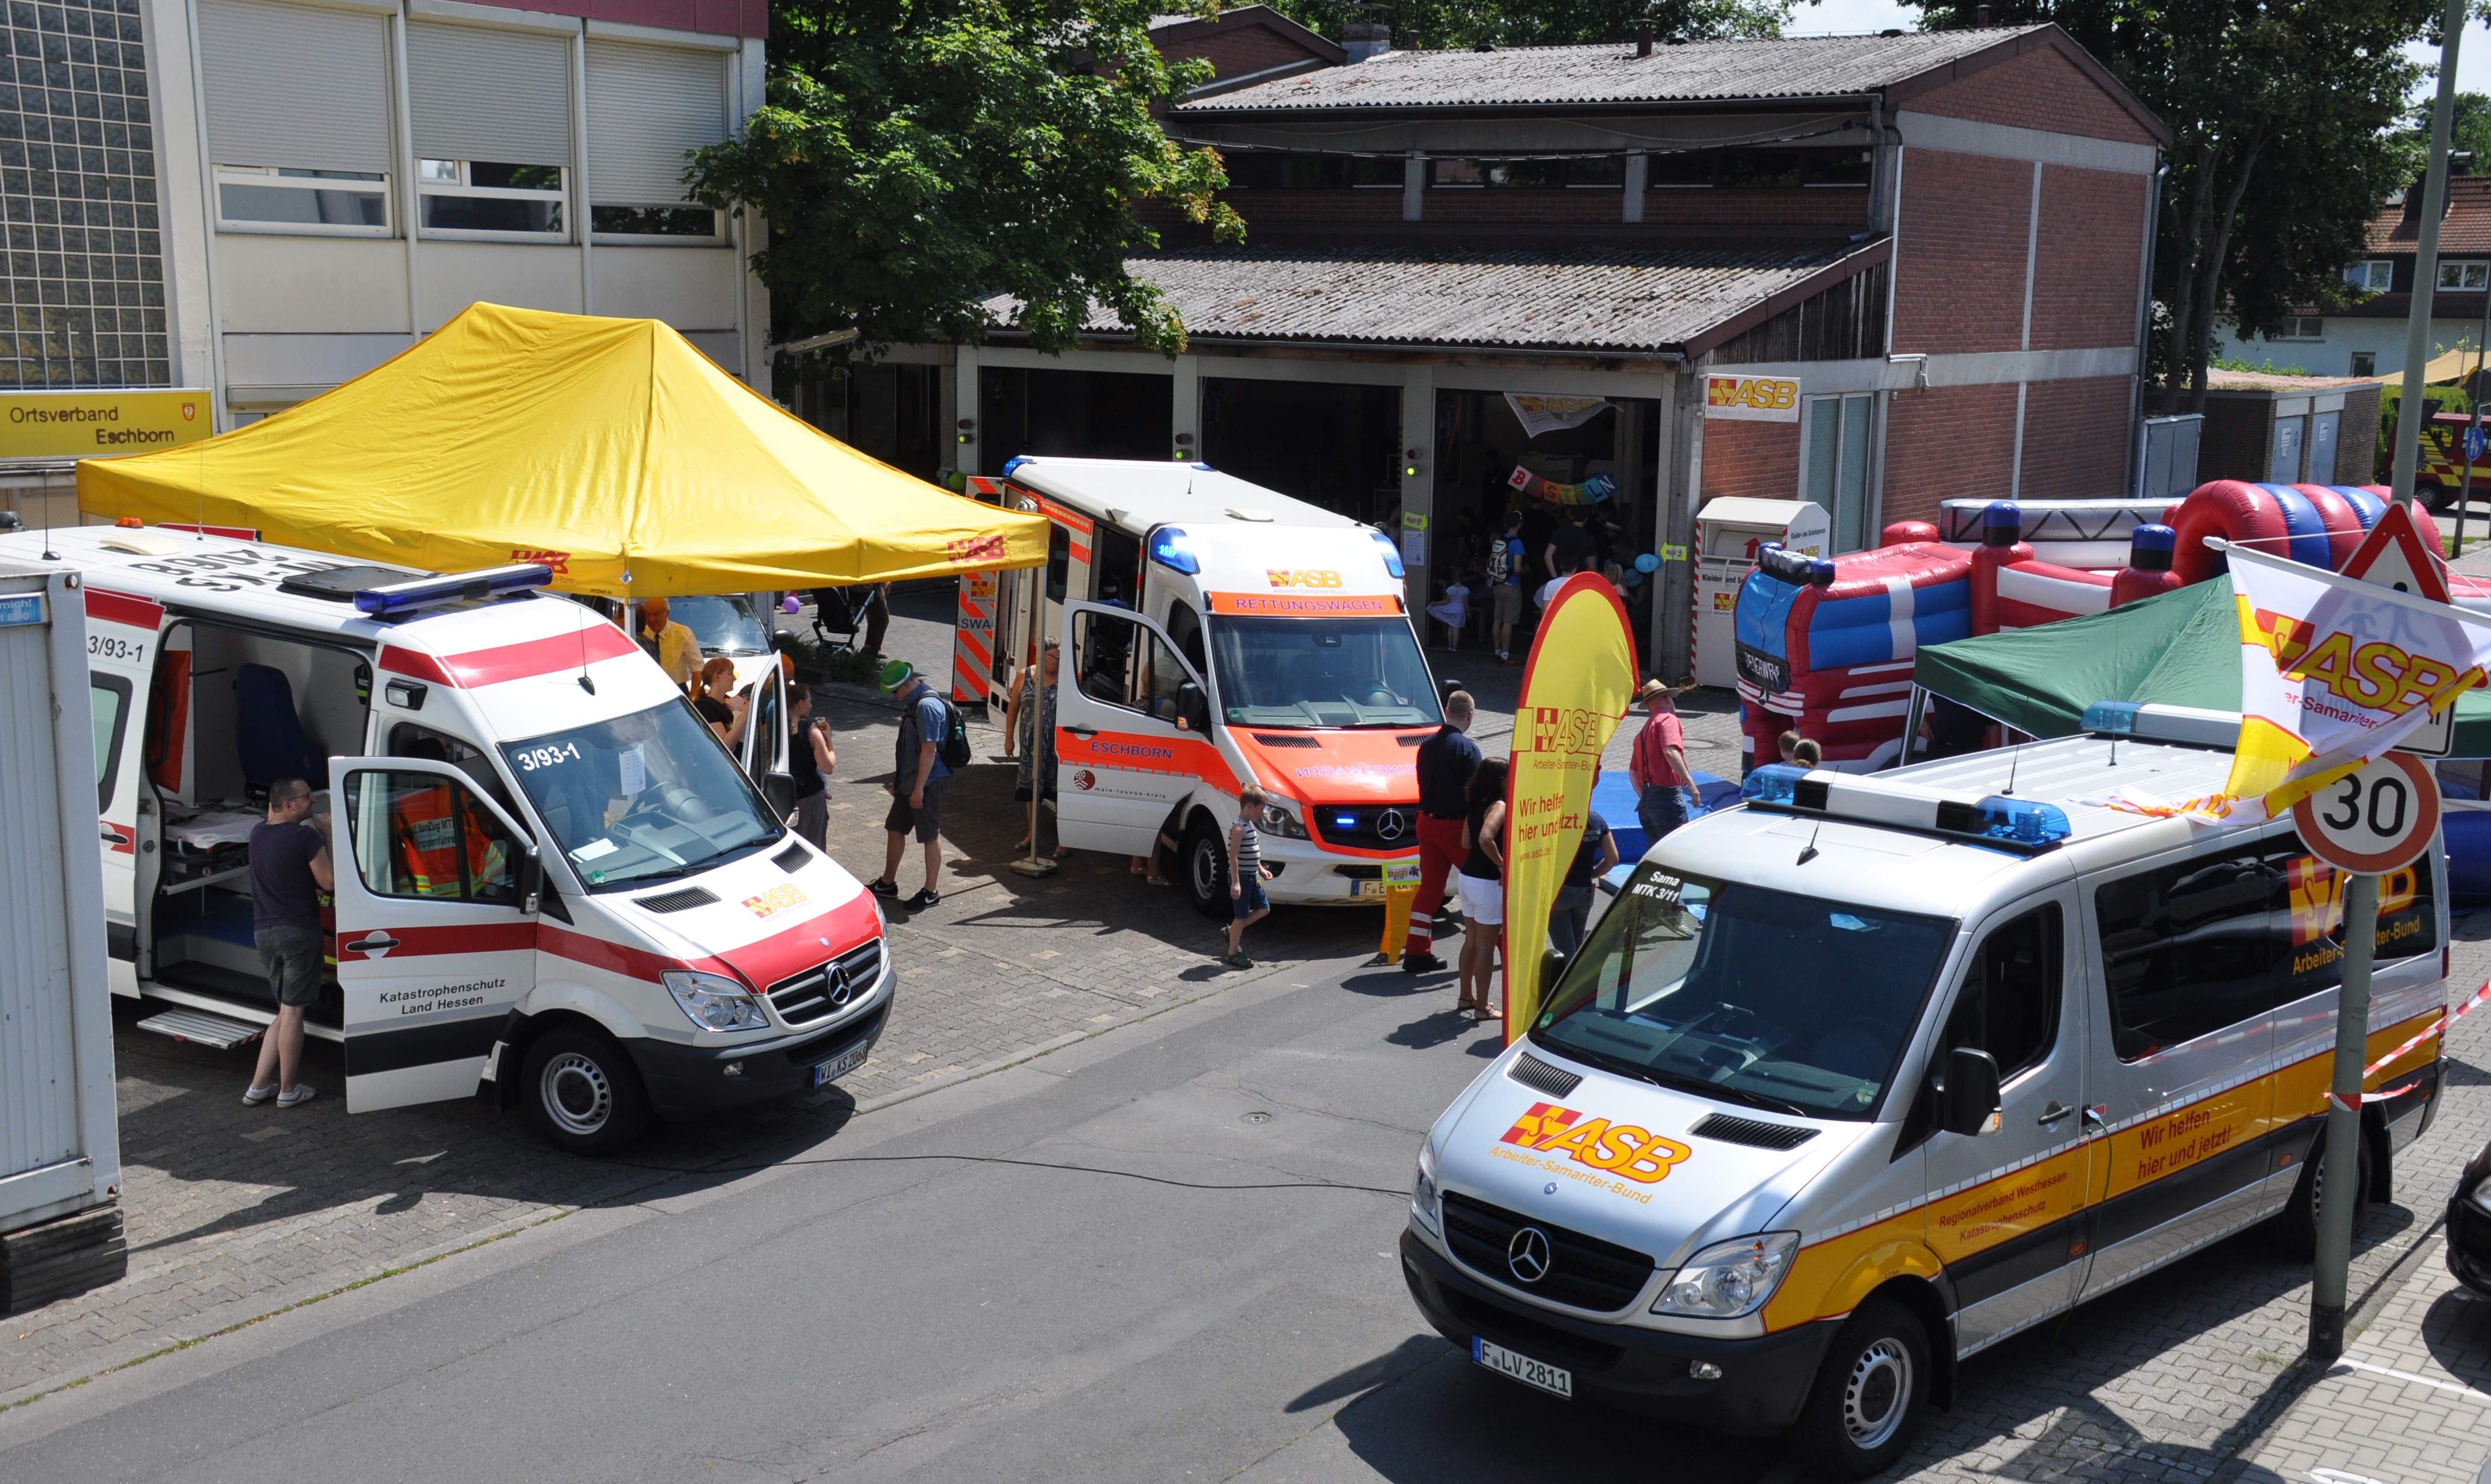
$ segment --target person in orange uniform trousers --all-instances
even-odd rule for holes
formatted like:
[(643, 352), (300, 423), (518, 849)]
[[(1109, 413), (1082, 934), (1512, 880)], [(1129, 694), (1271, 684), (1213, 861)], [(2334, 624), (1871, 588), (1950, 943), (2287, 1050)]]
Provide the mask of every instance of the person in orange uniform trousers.
[(1402, 963), (1403, 972), (1416, 975), (1447, 967), (1432, 951), (1433, 918), (1445, 901), (1449, 875), (1456, 869), (1466, 851), (1462, 840), (1467, 787), (1481, 759), (1480, 749), (1464, 735), (1474, 716), (1476, 703), (1468, 692), (1455, 690), (1445, 699), (1443, 727), (1420, 745), (1415, 765), (1420, 793), (1417, 828), (1421, 857), (1421, 881), (1413, 905)]

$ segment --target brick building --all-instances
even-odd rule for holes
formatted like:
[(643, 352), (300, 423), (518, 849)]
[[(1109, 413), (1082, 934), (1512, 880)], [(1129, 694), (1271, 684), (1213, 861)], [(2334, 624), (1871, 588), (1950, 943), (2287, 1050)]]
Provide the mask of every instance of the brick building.
[[(1222, 150), (1249, 242), (1221, 248), (1161, 222), (1167, 247), (1132, 264), (1182, 310), (1192, 343), (1176, 359), (1137, 351), (1103, 313), (1080, 351), (1041, 357), (1006, 329), (982, 347), (901, 346), (887, 375), (922, 378), (921, 403), (953, 429), (962, 465), (988, 473), (1019, 451), (1196, 458), (1364, 519), (1421, 533), (1413, 597), (1431, 594), (1517, 503), (1540, 530), (1559, 507), (1516, 493), (1512, 481), (1607, 482), (1615, 557), (1685, 545), (1702, 503), (1720, 494), (1815, 499), (1829, 508), (1840, 548), (1875, 545), (1884, 523), (1932, 515), (1946, 498), (2109, 496), (2123, 489), (2129, 455), (2154, 177), (2164, 128), (2063, 32), (2052, 26), (1861, 37), (1451, 51), (1342, 50), (1257, 5), (1158, 29), (1167, 52), (1210, 58), (1221, 78), (1167, 110), (1172, 134)], [(1665, 672), (1684, 673), (1690, 591), (1683, 560), (1635, 591)], [(1725, 417), (1715, 377), (1799, 384), (1774, 422)], [(1529, 435), (1516, 396), (1597, 398), (1589, 420)]]

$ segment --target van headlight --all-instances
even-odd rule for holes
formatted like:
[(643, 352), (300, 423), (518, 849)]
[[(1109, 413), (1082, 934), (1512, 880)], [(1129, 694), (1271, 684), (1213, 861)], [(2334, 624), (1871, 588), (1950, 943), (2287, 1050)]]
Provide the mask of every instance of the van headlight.
[(671, 970), (661, 972), (660, 981), (697, 1029), (720, 1032), (764, 1029), (771, 1023), (758, 999), (738, 981), (717, 975), (693, 971)]
[(1786, 1274), (1799, 1244), (1798, 1233), (1771, 1233), (1716, 1243), (1699, 1251), (1668, 1280), (1652, 1309), (1652, 1313), (1709, 1319), (1734, 1319), (1753, 1313), (1768, 1301)]
[(1435, 1180), (1435, 1159), (1431, 1135), (1422, 1141), (1418, 1156), (1418, 1169), (1411, 1200), (1413, 1213), (1429, 1232), (1441, 1235), (1440, 1199)]
[(2491, 1176), (2486, 1176), (2484, 1178), (2475, 1183), (2467, 1196), (2467, 1201), (2478, 1210), (2491, 1215)]
[(1304, 840), (1310, 838), (1307, 830), (1298, 816), (1281, 803), (1275, 801), (1265, 804), (1258, 828), (1277, 837)]

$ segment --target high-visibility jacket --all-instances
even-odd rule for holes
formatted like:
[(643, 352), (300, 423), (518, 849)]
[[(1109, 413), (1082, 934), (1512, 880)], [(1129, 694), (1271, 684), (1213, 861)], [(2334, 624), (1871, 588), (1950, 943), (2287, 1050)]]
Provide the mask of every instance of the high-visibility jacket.
[(407, 894), (453, 899), (475, 894), (475, 888), (497, 880), (505, 859), (501, 845), (484, 830), (472, 808), (460, 819), (454, 787), (446, 782), (402, 792), (393, 801), (393, 835), (401, 890)]

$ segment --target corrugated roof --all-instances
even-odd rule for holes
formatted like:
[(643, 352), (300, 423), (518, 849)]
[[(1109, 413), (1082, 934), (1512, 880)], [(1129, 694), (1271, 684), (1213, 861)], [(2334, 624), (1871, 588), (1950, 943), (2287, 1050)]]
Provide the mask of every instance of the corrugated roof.
[[(1128, 270), (1165, 294), (1195, 339), (1292, 340), (1320, 343), (1622, 353), (1669, 351), (1861, 248), (1846, 242), (1785, 242), (1603, 247), (1551, 245), (1327, 243), (1179, 249), (1128, 260)], [(1109, 309), (1095, 308), (1084, 329), (1111, 335), (1124, 328)], [(1009, 324), (1018, 304), (1002, 294), (985, 302), (989, 312)]]
[(1875, 91), (2042, 28), (2027, 27), (1873, 36), (1722, 40), (1656, 45), (1650, 57), (1637, 57), (1632, 43), (1471, 51), (1392, 51), (1360, 63), (1246, 88), (1176, 107), (1177, 115), (1264, 111), (1744, 101), (1842, 96)]

